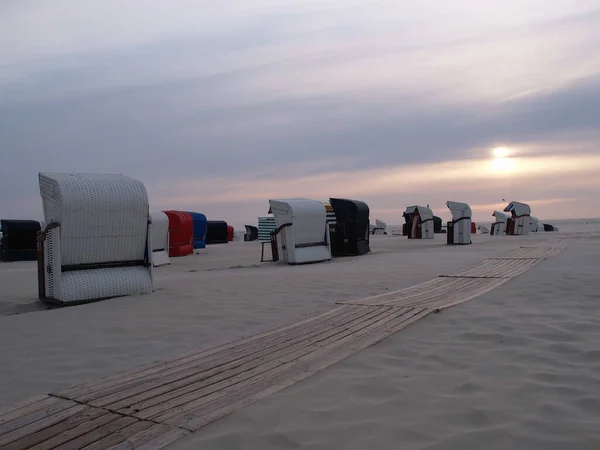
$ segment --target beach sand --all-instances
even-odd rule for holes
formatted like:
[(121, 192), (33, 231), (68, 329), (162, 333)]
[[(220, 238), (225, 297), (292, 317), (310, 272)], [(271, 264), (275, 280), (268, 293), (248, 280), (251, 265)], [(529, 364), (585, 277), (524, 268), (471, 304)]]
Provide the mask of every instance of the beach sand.
[(600, 280), (600, 238), (596, 237), (575, 245), (498, 288), (472, 301), (430, 316), (386, 340), (341, 362), (333, 367), (208, 426), (170, 446), (174, 449), (202, 448), (207, 449), (398, 449), (458, 450), (475, 449), (600, 449)]
[[(455, 446), (429, 448), (470, 448), (463, 442), (480, 442), (481, 433), (500, 433), (506, 443), (522, 435), (537, 436), (547, 424), (556, 435), (552, 416), (580, 438), (579, 444), (595, 438), (585, 420), (597, 422), (600, 387), (599, 355), (594, 351), (594, 325), (599, 320), (593, 304), (598, 284), (598, 237), (576, 245), (485, 296), (424, 320), (377, 345), (309, 379), (215, 423), (176, 444), (174, 448), (400, 448), (425, 448), (442, 443)], [(0, 350), (0, 407), (36, 394), (46, 393), (185, 352), (207, 348), (331, 308), (336, 301), (359, 299), (411, 286), (441, 275), (476, 266), (488, 257), (499, 256), (521, 246), (545, 245), (565, 233), (545, 233), (517, 238), (474, 235), (472, 247), (446, 247), (444, 234), (431, 241), (411, 241), (401, 237), (375, 236), (372, 242), (373, 254), (355, 258), (342, 258), (326, 263), (294, 267), (259, 262), (261, 244), (239, 242), (210, 247), (191, 257), (172, 259), (172, 265), (155, 269), (157, 292), (150, 295), (115, 299), (68, 308), (45, 310), (37, 301), (35, 263), (0, 264), (0, 334), (3, 344)], [(573, 357), (589, 362), (571, 367)], [(524, 408), (523, 398), (531, 400), (533, 409)], [(564, 293), (578, 293), (569, 304)], [(559, 396), (571, 399), (566, 407), (559, 402)], [(512, 430), (514, 422), (526, 427)]]

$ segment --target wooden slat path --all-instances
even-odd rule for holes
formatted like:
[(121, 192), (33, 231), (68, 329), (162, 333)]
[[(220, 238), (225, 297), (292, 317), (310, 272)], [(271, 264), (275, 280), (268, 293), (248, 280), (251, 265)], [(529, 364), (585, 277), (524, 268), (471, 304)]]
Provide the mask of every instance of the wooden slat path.
[(263, 384), (269, 387), (275, 386), (280, 378), (299, 367), (302, 371), (312, 375), (311, 366), (323, 353), (337, 348), (343, 351), (345, 345), (351, 345), (354, 341), (395, 321), (402, 323), (423, 316), (424, 309), (350, 305), (335, 310), (336, 314), (322, 315), (317, 319), (291, 329), (283, 329), (280, 335), (271, 335), (269, 340), (258, 344), (241, 342), (236, 351), (230, 351), (178, 361), (141, 376), (134, 372), (131, 376), (109, 385), (101, 385), (79, 397), (72, 397), (77, 401), (146, 420), (183, 426), (185, 421), (169, 420), (176, 416), (196, 411), (200, 406), (204, 412), (210, 411), (211, 404), (221, 407), (225, 406), (222, 400), (233, 393), (253, 395), (259, 393)]
[(493, 260), (496, 259), (545, 259), (554, 255), (558, 253), (563, 250), (563, 247), (522, 247), (509, 253), (508, 255), (504, 256), (489, 258)]
[(454, 274), (446, 275), (439, 275), (443, 277), (482, 278), (505, 278), (509, 279), (521, 274), (543, 261), (540, 259), (491, 259), (485, 261), (479, 266), (475, 268), (462, 271)]
[(292, 385), (381, 340), (436, 311), (474, 298), (497, 287), (560, 251), (561, 247), (522, 247), (503, 257), (488, 259), (479, 267), (450, 275), (442, 275), (433, 280), (402, 290), (355, 301), (344, 302), (329, 311), (258, 334), (244, 337), (208, 350), (192, 352), (148, 365), (133, 371), (124, 372), (11, 405), (8, 410), (0, 414), (0, 448), (14, 450), (86, 449), (91, 450), (159, 449), (207, 424), (273, 393)]
[(0, 415), (0, 448), (4, 450), (27, 450), (74, 449), (91, 448), (104, 449), (117, 444), (137, 440), (150, 448), (160, 448), (189, 432), (185, 430), (162, 424), (159, 435), (144, 439), (143, 432), (157, 426), (155, 423), (127, 416), (49, 395), (45, 395), (29, 401), (22, 405), (15, 405), (12, 410)]
[(481, 295), (495, 288), (508, 281), (508, 278), (477, 278), (440, 277), (413, 287), (364, 299), (345, 302), (340, 304), (371, 305), (382, 305), (400, 307), (425, 307), (440, 310), (465, 302)]

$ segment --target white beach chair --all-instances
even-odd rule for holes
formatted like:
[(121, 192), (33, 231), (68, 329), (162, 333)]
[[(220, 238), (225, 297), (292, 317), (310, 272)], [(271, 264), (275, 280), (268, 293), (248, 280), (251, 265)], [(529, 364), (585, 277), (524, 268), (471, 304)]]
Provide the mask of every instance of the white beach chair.
[(278, 253), (282, 255), (282, 260), (288, 264), (299, 264), (325, 261), (331, 259), (329, 232), (325, 207), (322, 202), (306, 199), (281, 199), (277, 200), (268, 200), (277, 225), (277, 245)]
[(531, 226), (529, 220), (530, 222), (531, 209), (529, 205), (520, 202), (512, 201), (504, 210), (504, 212), (510, 212), (512, 216), (511, 219), (512, 223), (507, 227), (507, 234), (514, 235), (525, 235), (529, 234)]
[[(407, 207), (403, 215), (410, 218), (406, 225), (406, 235), (412, 239), (434, 239), (434, 233), (435, 229), (434, 216), (432, 211), (429, 207), (415, 205), (413, 206)], [(420, 236), (419, 233), (419, 226), (420, 228)], [(416, 219), (419, 221), (415, 223)]]
[[(536, 233), (541, 230), (539, 230), (539, 220), (537, 217), (531, 216), (530, 216), (528, 221), (529, 223), (529, 228), (530, 232), (535, 233)], [(543, 224), (542, 227), (541, 231), (543, 231)]]
[(500, 211), (495, 210), (492, 215), (495, 219), (495, 223), (492, 223), (492, 228), (490, 234), (495, 236), (504, 235), (506, 232), (506, 226), (509, 216)]
[(153, 267), (156, 267), (170, 264), (169, 253), (169, 218), (163, 211), (150, 212), (150, 219), (152, 227), (152, 261)]
[(472, 212), (470, 206), (465, 203), (451, 201), (447, 201), (446, 204), (450, 210), (452, 215), (452, 221), (447, 223), (447, 243), (453, 245), (464, 245), (471, 244), (471, 232)]
[(73, 304), (120, 296), (148, 293), (153, 291), (151, 230), (146, 189), (141, 182), (122, 175), (78, 174), (59, 174), (39, 173), (39, 182), (46, 226), (40, 237), (40, 257), (38, 264), (40, 300), (59, 304)]

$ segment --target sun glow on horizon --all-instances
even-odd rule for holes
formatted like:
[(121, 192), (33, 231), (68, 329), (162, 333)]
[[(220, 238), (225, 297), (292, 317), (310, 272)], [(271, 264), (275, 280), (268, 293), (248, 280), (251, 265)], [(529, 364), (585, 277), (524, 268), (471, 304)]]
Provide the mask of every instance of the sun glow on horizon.
[(493, 153), (494, 157), (499, 159), (508, 157), (510, 154), (509, 150), (505, 147), (497, 147), (493, 149)]

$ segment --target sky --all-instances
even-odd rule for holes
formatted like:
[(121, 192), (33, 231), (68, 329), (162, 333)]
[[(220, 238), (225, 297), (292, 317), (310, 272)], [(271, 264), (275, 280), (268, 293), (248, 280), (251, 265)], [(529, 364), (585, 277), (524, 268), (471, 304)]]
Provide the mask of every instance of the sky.
[(0, 218), (42, 218), (37, 172), (121, 173), (144, 181), (152, 210), (175, 209), (197, 211), (240, 227), (267, 213), (269, 198), (305, 197), (325, 201), (332, 196), (367, 201), (372, 217), (397, 225), (406, 205), (430, 205), (436, 214), (448, 219), (447, 200), (470, 203), (476, 220), (490, 221), (492, 212), (512, 200), (527, 202), (539, 218), (600, 217), (600, 0), (484, 0), (384, 0), (287, 0), (143, 0), (125, 2), (109, 0), (1, 0), (0, 5)]

